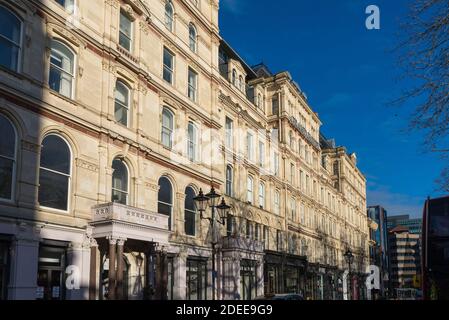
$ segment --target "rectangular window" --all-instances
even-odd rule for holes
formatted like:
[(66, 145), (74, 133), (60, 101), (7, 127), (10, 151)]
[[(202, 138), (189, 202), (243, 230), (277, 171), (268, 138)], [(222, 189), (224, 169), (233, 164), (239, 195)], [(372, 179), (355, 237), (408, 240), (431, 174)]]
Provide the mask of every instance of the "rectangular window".
[(60, 94), (70, 98), (72, 97), (72, 88), (74, 76), (74, 62), (75, 58), (74, 54), (59, 42), (53, 42), (51, 51), (50, 56), (50, 61), (49, 84), (50, 88)]
[(120, 14), (120, 23), (119, 38), (119, 42), (120, 46), (130, 52), (132, 47), (132, 26), (133, 24), (131, 20), (128, 15), (121, 11)]
[(276, 245), (277, 251), (282, 251), (283, 247), (282, 231), (281, 230), (277, 230), (276, 237)]
[(203, 300), (207, 299), (207, 262), (202, 260), (191, 259), (187, 259), (186, 266), (186, 289), (187, 293), (186, 296), (186, 300)]
[(234, 216), (228, 215), (226, 220), (226, 224), (227, 236), (229, 237), (233, 235), (234, 235), (235, 228), (234, 219), (236, 218), (232, 217)]
[(233, 144), (233, 122), (230, 118), (226, 117), (225, 123), (225, 127), (226, 133), (225, 131), (226, 137), (226, 147), (231, 148), (232, 148)]
[[(0, 154), (0, 199), (12, 200), (13, 196), (12, 189), (13, 191), (13, 182), (15, 162), (14, 155), (8, 156)], [(0, 146), (0, 153), (5, 153), (1, 148)], [(4, 140), (8, 141), (9, 137)]]
[(305, 207), (303, 203), (301, 203), (300, 208), (301, 224), (304, 224), (305, 222)]
[(272, 99), (272, 115), (278, 115), (279, 113), (279, 100), (276, 94)]
[(259, 142), (259, 163), (260, 167), (263, 167), (265, 162), (265, 146), (263, 142)]
[(259, 186), (259, 206), (262, 210), (265, 206), (265, 186), (262, 182)]
[(280, 209), (280, 195), (278, 191), (275, 192), (274, 201), (274, 212), (278, 215), (279, 215)]
[(295, 166), (296, 165), (292, 164), (290, 166), (290, 181), (292, 185), (295, 185)]
[(293, 198), (292, 198), (290, 203), (291, 211), (291, 219), (292, 221), (296, 221), (296, 200)]
[(190, 68), (189, 67), (188, 74), (188, 95), (189, 99), (196, 102), (197, 100), (197, 88), (198, 74)]
[(254, 156), (253, 153), (254, 144), (253, 143), (253, 136), (252, 134), (248, 132), (247, 135), (247, 153), (248, 159), (252, 161), (254, 160), (253, 157)]
[(185, 234), (191, 236), (195, 236), (196, 234), (196, 217), (197, 215), (195, 211), (193, 211), (185, 209)]
[(336, 160), (333, 164), (333, 173), (334, 175), (338, 175), (339, 173), (339, 164)]
[(247, 201), (250, 203), (254, 202), (253, 201), (253, 181), (252, 177), (248, 177), (247, 180)]
[(305, 184), (304, 173), (301, 169), (300, 174), (300, 187), (302, 191), (305, 191)]
[(56, 0), (56, 4), (57, 3), (63, 7), (64, 7), (67, 12), (72, 13), (74, 9), (74, 0)]
[(246, 237), (248, 238), (252, 238), (253, 236), (253, 224), (248, 220), (246, 220)]
[(279, 155), (278, 153), (274, 153), (274, 160), (273, 158), (274, 164), (274, 175), (278, 176), (279, 174)]
[(167, 82), (171, 84), (173, 84), (174, 61), (174, 56), (168, 49), (164, 48), (163, 59), (163, 79)]
[(264, 249), (267, 250), (269, 249), (269, 227), (267, 226), (263, 226), (263, 239), (262, 239), (264, 243)]
[(310, 180), (308, 175), (306, 175), (306, 194), (309, 195), (310, 195)]

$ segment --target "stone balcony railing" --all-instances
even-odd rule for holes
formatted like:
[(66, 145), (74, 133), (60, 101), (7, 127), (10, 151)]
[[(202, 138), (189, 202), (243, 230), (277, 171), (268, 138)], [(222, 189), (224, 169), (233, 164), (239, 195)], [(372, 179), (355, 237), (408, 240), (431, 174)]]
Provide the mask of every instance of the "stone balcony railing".
[(255, 240), (244, 237), (236, 236), (226, 236), (222, 238), (222, 248), (224, 249), (235, 250), (242, 250), (254, 252), (263, 252), (264, 250), (264, 243), (260, 241)]
[(107, 203), (92, 207), (93, 222), (117, 221), (144, 226), (166, 230), (168, 230), (168, 216), (138, 208), (136, 208), (117, 203)]

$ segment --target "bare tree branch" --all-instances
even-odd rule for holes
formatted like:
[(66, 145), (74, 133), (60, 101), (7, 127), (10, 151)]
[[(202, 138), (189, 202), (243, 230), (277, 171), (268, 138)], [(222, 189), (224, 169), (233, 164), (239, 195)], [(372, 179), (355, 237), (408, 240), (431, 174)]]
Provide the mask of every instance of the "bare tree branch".
[[(413, 131), (420, 130), (424, 132), (424, 143), (428, 150), (447, 150), (448, 146), (443, 145), (448, 142), (449, 134), (449, 0), (415, 0), (411, 6), (408, 18), (400, 25), (403, 33), (403, 39), (397, 48), (400, 53), (399, 64), (403, 70), (402, 79), (413, 80), (416, 85), (405, 92), (394, 102), (400, 104), (411, 102), (416, 105), (409, 123), (408, 130)], [(437, 182), (443, 190), (449, 191), (449, 165), (442, 173)]]

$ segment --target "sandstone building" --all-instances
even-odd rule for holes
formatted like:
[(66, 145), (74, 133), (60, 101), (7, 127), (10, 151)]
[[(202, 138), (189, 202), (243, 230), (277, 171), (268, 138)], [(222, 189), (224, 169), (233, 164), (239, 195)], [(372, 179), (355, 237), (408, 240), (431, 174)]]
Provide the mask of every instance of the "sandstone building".
[[(366, 213), (366, 179), (357, 167), (357, 157), (320, 134), (321, 120), (308, 104), (307, 98), (288, 72), (272, 73), (265, 65), (249, 66), (219, 34), (219, 0), (28, 0), (0, 0), (0, 299), (190, 299), (251, 299), (266, 292), (301, 292), (309, 299), (341, 299), (342, 271), (348, 267), (343, 255), (348, 248), (355, 254), (350, 283), (355, 298), (362, 290), (363, 274), (368, 263), (369, 228)], [(216, 273), (212, 273), (210, 223), (197, 215), (193, 199), (201, 189), (208, 193), (212, 185), (232, 207), (220, 232), (216, 252)], [(216, 281), (214, 294), (211, 285), (214, 277)]]

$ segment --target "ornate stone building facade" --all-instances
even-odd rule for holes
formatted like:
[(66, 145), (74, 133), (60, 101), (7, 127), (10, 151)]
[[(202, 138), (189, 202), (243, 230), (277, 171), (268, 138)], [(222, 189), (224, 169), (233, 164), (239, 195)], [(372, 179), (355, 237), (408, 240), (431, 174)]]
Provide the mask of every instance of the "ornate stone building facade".
[[(3, 139), (0, 143), (0, 297), (10, 299), (203, 299), (251, 299), (266, 292), (300, 292), (312, 299), (341, 299), (341, 272), (347, 267), (343, 254), (349, 247), (355, 255), (352, 286), (355, 295), (368, 260), (368, 226), (366, 214), (366, 180), (357, 167), (356, 157), (320, 135), (320, 120), (307, 103), (307, 99), (288, 72), (273, 74), (263, 65), (250, 67), (220, 36), (218, 22), (219, 0), (99, 0), (91, 1), (69, 0), (0, 1), (0, 131)], [(214, 186), (232, 208), (220, 233), (216, 250), (216, 272), (212, 272), (211, 226), (196, 213), (193, 198), (201, 189), (207, 190)], [(217, 280), (213, 294), (211, 282)]]

